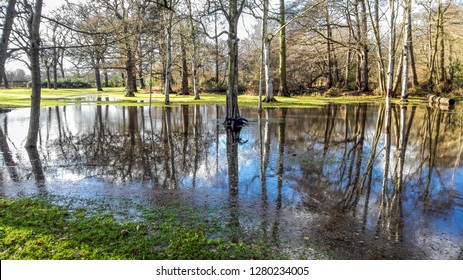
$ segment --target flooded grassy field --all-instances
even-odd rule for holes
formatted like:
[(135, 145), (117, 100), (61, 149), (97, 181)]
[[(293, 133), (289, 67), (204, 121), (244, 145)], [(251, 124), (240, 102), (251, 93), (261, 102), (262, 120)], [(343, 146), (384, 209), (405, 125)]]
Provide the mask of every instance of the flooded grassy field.
[(99, 106), (65, 106), (42, 108), (38, 150), (27, 152), (24, 148), (29, 118), (29, 109), (17, 109), (0, 114), (0, 196), (6, 198), (47, 194), (63, 200), (98, 201), (111, 204), (114, 211), (129, 213), (137, 220), (137, 205), (153, 206), (178, 204), (205, 206), (216, 209), (215, 216), (227, 216), (227, 223), (244, 231), (249, 236), (259, 236), (295, 258), (314, 256), (313, 251), (322, 252), (322, 257), (341, 259), (463, 259), (463, 121), (461, 108), (445, 111), (425, 106), (393, 106), (389, 112), (381, 105), (332, 105), (303, 109), (267, 109), (260, 116), (255, 108), (241, 108), (241, 113), (250, 122), (240, 129), (228, 130), (222, 124), (226, 109), (219, 105), (180, 106), (170, 108), (103, 105)]

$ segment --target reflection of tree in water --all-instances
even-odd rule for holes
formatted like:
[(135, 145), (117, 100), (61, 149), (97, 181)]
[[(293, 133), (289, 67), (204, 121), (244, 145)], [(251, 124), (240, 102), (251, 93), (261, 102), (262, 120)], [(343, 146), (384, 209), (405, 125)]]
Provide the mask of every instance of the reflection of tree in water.
[(278, 234), (280, 226), (282, 203), (283, 175), (284, 177), (284, 159), (286, 131), (286, 123), (287, 109), (283, 107), (280, 111), (281, 117), (280, 115), (278, 126), (278, 148), (277, 171), (277, 194), (275, 211), (276, 211), (275, 219), (272, 232), (273, 241), (279, 246), (279, 241)]
[[(279, 246), (280, 238), (281, 209), (283, 205), (283, 184), (285, 149), (285, 135), (286, 117), (288, 109), (273, 109), (269, 108), (259, 112), (258, 119), (258, 132), (259, 168), (260, 207), (256, 208), (260, 214), (260, 219), (258, 231), (261, 238), (271, 241), (275, 246)], [(272, 139), (274, 136), (274, 126), (279, 127), (276, 133), (277, 141), (277, 147), (276, 152), (272, 147)], [(274, 180), (273, 172), (275, 172), (276, 178), (276, 183)], [(275, 201), (270, 197), (276, 194)], [(272, 154), (276, 154), (276, 158), (272, 157)], [(254, 177), (251, 181), (258, 178)], [(270, 211), (274, 209), (275, 212)]]
[(199, 147), (199, 143), (202, 133), (202, 120), (200, 107), (201, 106), (197, 105), (194, 108), (194, 131), (193, 135), (194, 141), (194, 159), (193, 174), (192, 183), (193, 181), (192, 187), (195, 188), (196, 186), (196, 181), (197, 173), (199, 165), (199, 152), (200, 154)]
[(433, 110), (427, 106), (427, 111), (425, 141), (426, 145), (422, 145), (425, 147), (427, 146), (428, 159), (427, 161), (428, 165), (427, 176), (424, 190), (422, 196), (423, 200), (427, 201), (429, 198), (429, 194), (430, 190), (433, 171), (435, 165), (435, 161), (438, 148), (439, 140), (440, 128), (442, 115), (441, 110)]
[[(17, 168), (17, 164), (14, 160), (8, 144), (7, 135), (8, 135), (7, 130), (5, 134), (2, 127), (0, 124), (0, 151), (1, 153), (10, 177), (13, 182), (18, 182), (19, 180), (19, 176)], [(5, 115), (4, 127), (7, 128), (7, 118)], [(3, 178), (0, 178), (0, 182), (3, 181)], [(4, 175), (2, 174), (4, 173), (0, 172), (0, 176)]]
[[(407, 107), (401, 107), (400, 115), (396, 112), (395, 122), (391, 126), (391, 112), (385, 113), (384, 107), (379, 107), (375, 118), (376, 124), (373, 130), (367, 127), (367, 120), (372, 121), (371, 114), (367, 114), (368, 106), (357, 106), (341, 113), (345, 126), (335, 126), (333, 130), (332, 119), (337, 117), (328, 111), (326, 115), (325, 126), (323, 152), (325, 156), (321, 172), (324, 178), (329, 178), (329, 185), (322, 179), (305, 185), (311, 195), (306, 202), (309, 209), (314, 209), (318, 212), (322, 209), (330, 213), (319, 226), (322, 233), (321, 242), (326, 243), (334, 242), (339, 249), (348, 251), (357, 249), (361, 255), (369, 252), (358, 248), (359, 244), (372, 241), (376, 245), (377, 252), (372, 249), (369, 253), (398, 258), (405, 257), (409, 254), (406, 247), (400, 247), (398, 251), (391, 250), (394, 242), (403, 241), (404, 212), (403, 205), (405, 190), (404, 168), (406, 157), (408, 140), (412, 130), (415, 111), (414, 106), (407, 120)], [(372, 214), (378, 213), (376, 233), (372, 233), (370, 226)], [(397, 135), (396, 153), (391, 153), (391, 134)], [(342, 160), (334, 163), (329, 160), (335, 155)], [(360, 216), (356, 216), (358, 206), (364, 206)], [(384, 140), (384, 148), (378, 152), (378, 145)], [(345, 142), (327, 139), (339, 139), (343, 134)], [(372, 234), (374, 237), (373, 241), (364, 240)], [(367, 129), (372, 137), (366, 141)], [(386, 122), (384, 130), (384, 139), (381, 138), (384, 122)], [(383, 236), (386, 240), (391, 240), (392, 244), (384, 243)], [(368, 161), (364, 161), (365, 154), (369, 155)], [(320, 141), (318, 137), (308, 141)], [(395, 162), (395, 168), (389, 167)], [(342, 176), (337, 177), (335, 171)], [(331, 135), (334, 131), (338, 136)], [(340, 204), (332, 203), (339, 200)], [(378, 184), (380, 178), (383, 182)], [(342, 238), (342, 243), (337, 239)], [(358, 235), (361, 231), (364, 235)], [(384, 166), (378, 164), (382, 162)]]
[(353, 199), (355, 195), (361, 193), (362, 189), (359, 183), (360, 175), (362, 164), (364, 154), (363, 154), (365, 134), (365, 128), (367, 113), (367, 108), (364, 104), (363, 106), (358, 106), (356, 112), (356, 119), (355, 126), (356, 134), (354, 145), (351, 150), (351, 151), (347, 153), (352, 155), (350, 162), (350, 166), (348, 169), (348, 180), (346, 185), (344, 189), (345, 194), (344, 197), (345, 204), (346, 206), (354, 200), (354, 206), (358, 200), (358, 198)]
[[(8, 134), (7, 117), (5, 116), (3, 127), (0, 124), (0, 151), (7, 170), (10, 178), (15, 184), (20, 183), (22, 176), (19, 171), (20, 165), (25, 165), (16, 163), (13, 157), (13, 153), (12, 153), (8, 144)], [(33, 177), (36, 182), (37, 189), (39, 193), (46, 193), (45, 185), (46, 186), (44, 171), (40, 157), (37, 148), (26, 148), (27, 154), (29, 159), (29, 163), (31, 167), (30, 172), (32, 173), (26, 173), (25, 178), (29, 179), (29, 178)], [(3, 182), (3, 177), (0, 177), (0, 182)], [(0, 171), (1, 175), (4, 174)]]
[(405, 157), (410, 130), (412, 125), (416, 108), (412, 107), (412, 114), (407, 122), (407, 106), (401, 106), (400, 113), (400, 118), (396, 127), (398, 132), (398, 141), (396, 157), (396, 166), (394, 170), (394, 174), (392, 183), (393, 187), (391, 196), (388, 189), (389, 171), (390, 169), (391, 137), (390, 125), (391, 111), (387, 110), (386, 114), (385, 151), (385, 163), (379, 213), (377, 221), (376, 236), (384, 234), (385, 238), (397, 242), (403, 242), (403, 238), (404, 234), (403, 230), (404, 224), (403, 201), (404, 187), (404, 171)]
[[(239, 211), (239, 178), (238, 174), (239, 170), (238, 147), (241, 141), (240, 135), (241, 127), (228, 127), (226, 130), (226, 147), (228, 170), (229, 198), (229, 202), (230, 216), (228, 224), (232, 232), (239, 232), (235, 230), (240, 228), (240, 224), (239, 220), (240, 216)], [(238, 240), (239, 236), (234, 235), (231, 239), (235, 242), (239, 241)]]
[(44, 193), (46, 192), (45, 187), (45, 177), (41, 159), (40, 158), (39, 154), (36, 148), (28, 148), (26, 149), (32, 169), (32, 172), (34, 176), (39, 193)]
[(165, 162), (164, 167), (166, 174), (165, 180), (163, 184), (164, 187), (173, 188), (177, 188), (176, 172), (175, 159), (175, 152), (174, 148), (172, 127), (171, 112), (171, 107), (163, 108), (164, 116), (163, 120), (163, 135), (162, 140), (163, 138), (164, 152), (164, 157)]
[[(86, 112), (81, 115), (77, 114), (84, 126), (76, 133), (64, 127), (68, 126), (63, 121), (62, 114), (67, 115), (61, 107), (46, 127), (46, 134), (53, 134), (55, 129), (52, 120), (58, 121), (58, 137), (43, 144), (46, 163), (58, 159), (58, 167), (60, 175), (75, 174), (88, 178), (93, 177), (110, 182), (140, 181), (144, 184), (154, 184), (155, 186), (174, 187), (178, 186), (179, 181), (188, 174), (198, 172), (194, 168), (199, 168), (198, 161), (205, 157), (204, 153), (211, 144), (213, 137), (198, 126), (202, 126), (201, 115), (198, 107), (194, 128), (194, 137), (190, 137), (191, 134), (184, 132), (182, 126), (172, 118), (172, 108), (168, 108), (157, 111), (156, 117), (150, 114), (145, 116), (143, 107), (120, 107), (121, 112), (120, 119), (114, 120), (109, 111), (115, 107), (97, 106), (94, 117), (85, 116)], [(179, 177), (177, 173), (179, 169), (185, 174)], [(93, 124), (87, 123), (90, 119)], [(161, 119), (160, 123), (157, 118)]]

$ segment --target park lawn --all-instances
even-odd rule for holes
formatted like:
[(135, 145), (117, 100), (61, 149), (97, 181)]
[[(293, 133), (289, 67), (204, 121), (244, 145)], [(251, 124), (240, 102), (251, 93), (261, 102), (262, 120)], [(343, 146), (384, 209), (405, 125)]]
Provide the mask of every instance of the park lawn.
[[(145, 92), (135, 93), (136, 97), (124, 97), (124, 88), (105, 88), (103, 92), (97, 92), (96, 89), (42, 89), (42, 93), (41, 106), (45, 107), (54, 106), (77, 105), (106, 105), (141, 106), (150, 104), (150, 95)], [(337, 97), (323, 96), (308, 96), (276, 97), (277, 101), (269, 103), (263, 102), (263, 108), (304, 108), (319, 107), (329, 103), (344, 104), (372, 103), (383, 102), (383, 98), (379, 96), (363, 95), (357, 96), (341, 96)], [(0, 108), (6, 108), (29, 107), (31, 90), (22, 88), (20, 89), (0, 89)], [(194, 100), (194, 95), (181, 95), (171, 94), (170, 97), (171, 106), (181, 105), (212, 104), (218, 104), (225, 105), (226, 99), (224, 94), (201, 93), (200, 100)], [(239, 106), (258, 107), (258, 96), (243, 94), (238, 97)], [(164, 103), (164, 96), (156, 91), (152, 96), (152, 106), (166, 106)], [(409, 102), (422, 103), (422, 99), (418, 97), (411, 97)], [(398, 99), (393, 99), (393, 102), (398, 102)]]

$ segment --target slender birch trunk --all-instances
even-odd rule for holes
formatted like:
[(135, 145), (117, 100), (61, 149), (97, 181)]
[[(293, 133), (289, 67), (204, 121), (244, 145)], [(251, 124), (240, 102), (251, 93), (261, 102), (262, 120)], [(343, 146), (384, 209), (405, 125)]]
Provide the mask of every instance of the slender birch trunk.
[(265, 81), (266, 95), (265, 102), (271, 102), (275, 101), (273, 93), (273, 87), (271, 79), (271, 59), (270, 46), (271, 40), (270, 35), (268, 31), (268, 18), (269, 4), (269, 0), (264, 0), (263, 23), (263, 29), (264, 51), (264, 63)]
[[(192, 9), (191, 0), (188, 0), (189, 21), (190, 27), (192, 45), (193, 49), (192, 66), (193, 78), (193, 88), (194, 98), (195, 100), (199, 100), (200, 98), (198, 90), (197, 63), (197, 52), (196, 33), (196, 29), (193, 20), (193, 14)], [(216, 60), (216, 83), (218, 83), (218, 64)], [(216, 45), (216, 51), (218, 51), (217, 48), (218, 48)]]
[(407, 15), (406, 18), (406, 26), (404, 34), (403, 58), (403, 72), (401, 97), (401, 101), (404, 102), (408, 101), (408, 94), (409, 72), (409, 56), (410, 36), (410, 32), (411, 28), (409, 28), (411, 24), (409, 13), (411, 1), (409, 0), (405, 0), (405, 9), (404, 13)]
[(285, 0), (280, 0), (279, 14), (280, 36), (280, 41), (279, 64), (279, 76), (280, 80), (278, 96), (290, 96), (288, 89), (287, 82), (286, 59), (287, 61), (286, 52), (286, 35), (285, 20), (286, 16), (285, 5)]
[(389, 39), (388, 62), (388, 68), (387, 72), (388, 80), (387, 78), (386, 99), (386, 109), (390, 109), (390, 99), (393, 94), (392, 89), (393, 91), (394, 70), (395, 48), (395, 0), (389, 0), (390, 18), (389, 34), (390, 38)]
[(38, 135), (40, 123), (40, 111), (41, 89), (40, 59), (40, 26), (43, 0), (37, 0), (33, 12), (31, 7), (30, 9), (31, 17), (28, 22), (30, 47), (28, 55), (30, 60), (30, 66), (32, 81), (31, 109), (28, 133), (26, 143), (26, 147), (31, 148), (37, 147)]

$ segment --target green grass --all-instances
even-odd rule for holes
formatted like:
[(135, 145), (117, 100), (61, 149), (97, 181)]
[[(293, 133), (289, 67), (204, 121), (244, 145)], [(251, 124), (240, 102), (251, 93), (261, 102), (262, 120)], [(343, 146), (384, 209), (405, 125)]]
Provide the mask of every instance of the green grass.
[[(136, 106), (149, 105), (149, 94), (144, 92), (136, 93), (136, 97), (124, 97), (124, 88), (105, 88), (103, 92), (98, 92), (94, 89), (42, 89), (42, 95), (41, 106), (88, 105), (107, 105), (111, 104), (125, 106)], [(306, 108), (322, 106), (329, 103), (344, 104), (372, 103), (377, 102), (383, 102), (384, 98), (377, 96), (364, 95), (360, 96), (345, 96), (337, 97), (313, 96), (276, 97), (277, 102), (267, 103), (263, 103), (263, 108)], [(29, 89), (0, 89), (0, 108), (29, 107), (31, 90)], [(170, 95), (171, 106), (186, 104), (192, 105), (199, 104), (218, 104), (225, 105), (226, 100), (224, 94), (211, 94), (205, 93), (200, 95), (200, 100), (194, 100), (194, 95)], [(258, 97), (249, 95), (239, 95), (238, 100), (240, 106), (258, 107)], [(158, 92), (152, 95), (152, 106), (164, 106), (164, 96)], [(411, 97), (409, 103), (422, 103), (422, 99), (417, 97)], [(104, 101), (98, 100), (97, 97), (111, 97), (111, 102), (104, 98)], [(399, 99), (393, 99), (393, 103), (400, 103)], [(94, 98), (88, 101), (89, 96)]]
[(283, 258), (272, 252), (269, 245), (255, 240), (255, 242), (231, 241), (240, 232), (237, 228), (232, 229), (220, 218), (210, 214), (210, 210), (201, 208), (178, 205), (142, 209), (143, 217), (139, 222), (116, 220), (112, 215), (103, 212), (97, 213), (82, 209), (55, 205), (45, 198), (22, 198), (13, 200), (0, 199), (0, 259), (90, 259), (94, 260), (111, 259), (263, 259)]

